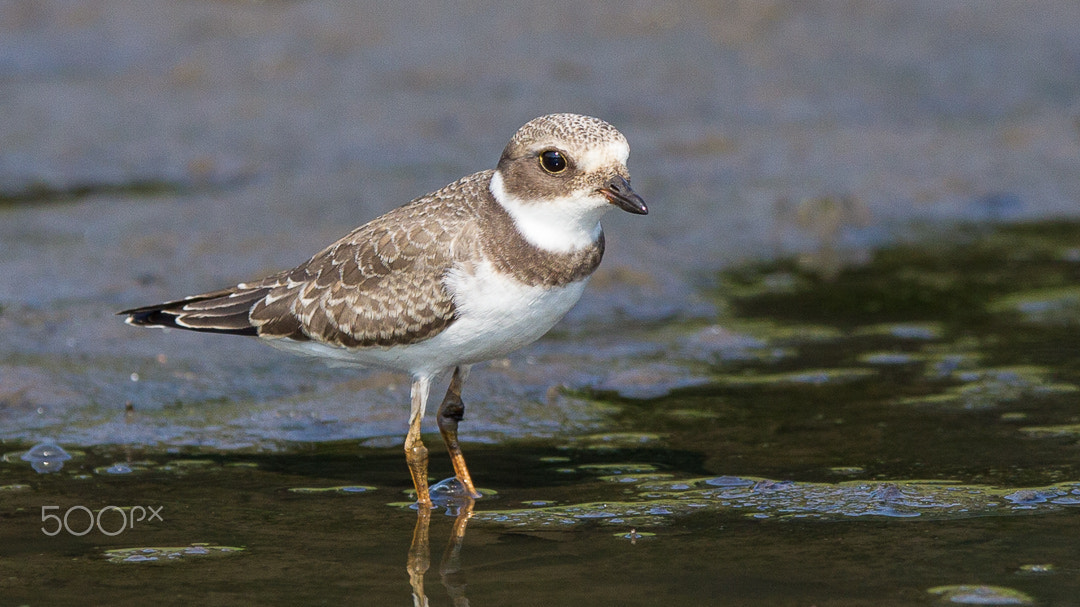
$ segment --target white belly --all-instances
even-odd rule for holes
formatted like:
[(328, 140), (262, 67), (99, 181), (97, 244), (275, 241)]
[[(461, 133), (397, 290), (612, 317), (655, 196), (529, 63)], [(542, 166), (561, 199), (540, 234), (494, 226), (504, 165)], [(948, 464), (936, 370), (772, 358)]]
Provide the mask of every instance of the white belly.
[(499, 357), (533, 342), (552, 328), (578, 301), (587, 283), (587, 279), (561, 287), (527, 286), (496, 272), (487, 264), (483, 264), (474, 273), (452, 272), (446, 283), (453, 295), (459, 318), (440, 334), (418, 343), (401, 346), (348, 349), (311, 342), (272, 339), (271, 344), (284, 349), (331, 359), (341, 363), (388, 368), (407, 372), (413, 375), (429, 375), (463, 364), (470, 364)]

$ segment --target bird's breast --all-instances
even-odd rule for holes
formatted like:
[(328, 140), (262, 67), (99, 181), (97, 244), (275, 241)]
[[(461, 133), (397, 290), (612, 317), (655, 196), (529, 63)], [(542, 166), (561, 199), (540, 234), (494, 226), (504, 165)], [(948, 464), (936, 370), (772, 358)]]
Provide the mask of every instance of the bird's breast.
[(447, 276), (446, 286), (453, 296), (458, 319), (439, 336), (456, 343), (461, 350), (477, 361), (500, 356), (535, 341), (553, 327), (579, 300), (588, 278), (558, 286), (524, 284), (512, 275), (501, 272), (491, 263), (484, 262), (468, 269), (456, 268)]

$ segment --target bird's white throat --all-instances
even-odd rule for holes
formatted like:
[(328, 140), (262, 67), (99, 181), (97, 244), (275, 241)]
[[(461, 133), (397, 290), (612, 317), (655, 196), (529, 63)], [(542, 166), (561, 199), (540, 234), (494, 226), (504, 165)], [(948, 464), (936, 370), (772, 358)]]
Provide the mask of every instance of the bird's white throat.
[(511, 216), (519, 232), (532, 244), (544, 250), (555, 253), (566, 253), (593, 245), (601, 234), (600, 217), (612, 207), (601, 195), (591, 192), (572, 194), (568, 196), (532, 202), (523, 200), (507, 192), (501, 173), (494, 171), (489, 187), (494, 198)]

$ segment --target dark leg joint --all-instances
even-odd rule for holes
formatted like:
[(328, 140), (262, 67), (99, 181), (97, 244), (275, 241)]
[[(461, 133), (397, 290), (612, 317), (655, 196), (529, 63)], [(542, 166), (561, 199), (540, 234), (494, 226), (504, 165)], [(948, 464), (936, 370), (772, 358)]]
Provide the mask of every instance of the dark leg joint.
[(444, 418), (448, 421), (459, 422), (463, 420), (464, 416), (464, 404), (459, 398), (457, 399), (444, 401), (439, 410), (440, 423)]

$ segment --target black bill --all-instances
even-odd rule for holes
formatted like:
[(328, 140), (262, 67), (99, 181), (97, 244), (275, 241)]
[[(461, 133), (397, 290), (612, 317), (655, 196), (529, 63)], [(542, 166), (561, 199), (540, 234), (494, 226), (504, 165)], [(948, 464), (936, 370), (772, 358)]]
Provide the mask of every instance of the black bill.
[(643, 215), (648, 214), (648, 209), (642, 198), (632, 190), (628, 181), (624, 178), (620, 176), (615, 176), (603, 187), (598, 189), (611, 203), (628, 212)]

